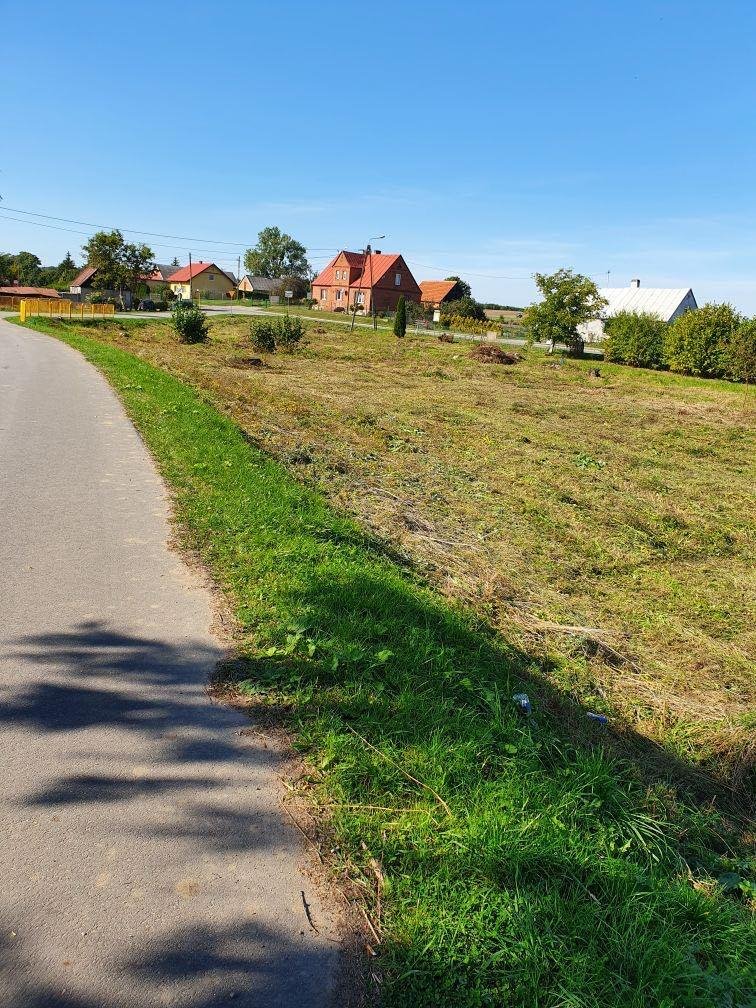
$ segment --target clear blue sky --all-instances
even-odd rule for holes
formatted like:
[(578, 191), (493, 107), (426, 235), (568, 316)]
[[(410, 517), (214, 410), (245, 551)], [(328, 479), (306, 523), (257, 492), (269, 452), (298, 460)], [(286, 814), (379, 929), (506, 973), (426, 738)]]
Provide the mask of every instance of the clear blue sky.
[[(257, 3), (45, 3), (3, 6), (1, 207), (10, 207), (82, 221), (202, 239), (194, 242), (151, 238), (159, 262), (193, 255), (231, 262), (269, 224), (279, 225), (309, 246), (316, 267), (336, 248), (358, 248), (383, 233), (382, 249), (404, 252), (418, 280), (460, 272), (480, 299), (519, 304), (533, 299), (532, 273), (566, 265), (618, 286), (637, 276), (648, 286), (692, 286), (699, 300), (725, 300), (756, 314), (756, 4), (750, 2), (497, 2), (404, 2), (364, 4)], [(15, 214), (0, 209), (0, 250), (36, 250), (47, 264), (70, 249), (78, 260), (85, 236), (7, 220)]]

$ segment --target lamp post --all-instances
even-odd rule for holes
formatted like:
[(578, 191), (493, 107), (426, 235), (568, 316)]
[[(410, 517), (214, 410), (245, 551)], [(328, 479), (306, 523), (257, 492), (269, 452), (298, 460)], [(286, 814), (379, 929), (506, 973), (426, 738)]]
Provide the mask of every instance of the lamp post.
[[(377, 318), (375, 310), (373, 295), (373, 281), (372, 258), (372, 249), (369, 241), (366, 251), (369, 263), (370, 275), (370, 292), (371, 310), (373, 321), (373, 327), (374, 331), (377, 331)], [(387, 236), (383, 235), (371, 239), (371, 241), (376, 241), (384, 239)]]

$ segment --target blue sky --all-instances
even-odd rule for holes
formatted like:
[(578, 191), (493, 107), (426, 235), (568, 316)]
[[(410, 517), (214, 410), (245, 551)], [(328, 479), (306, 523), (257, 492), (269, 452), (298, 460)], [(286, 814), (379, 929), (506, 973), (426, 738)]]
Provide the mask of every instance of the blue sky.
[[(337, 248), (358, 248), (379, 234), (383, 251), (403, 251), (418, 280), (461, 273), (480, 299), (521, 305), (534, 297), (531, 273), (569, 266), (617, 287), (638, 276), (646, 286), (692, 286), (699, 301), (725, 300), (756, 314), (756, 4), (685, 2), (402, 2), (373, 4), (237, 3), (42, 3), (32, 8), (5, 3), (2, 21), (6, 41), (0, 71), (4, 96), (0, 177), (0, 250), (36, 250), (45, 262), (58, 261), (69, 247), (76, 258), (86, 235), (10, 220), (21, 215), (8, 207), (103, 225), (183, 236), (149, 239), (160, 262), (192, 254), (231, 264), (264, 226), (276, 223), (306, 244), (317, 267)], [(59, 228), (87, 229), (58, 221)]]

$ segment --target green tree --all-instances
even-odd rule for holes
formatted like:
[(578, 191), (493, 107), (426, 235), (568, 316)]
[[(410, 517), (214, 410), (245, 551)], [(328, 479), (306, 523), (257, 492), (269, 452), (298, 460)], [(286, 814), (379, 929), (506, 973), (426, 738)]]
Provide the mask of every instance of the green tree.
[(93, 283), (97, 290), (120, 290), (122, 301), (124, 287), (135, 292), (139, 285), (141, 276), (153, 272), (155, 268), (152, 250), (145, 244), (125, 243), (122, 233), (118, 230), (95, 233), (82, 248), (86, 263), (97, 268)]
[(305, 277), (297, 276), (285, 276), (282, 281), (273, 291), (274, 294), (284, 298), (286, 289), (293, 291), (293, 300), (300, 300), (308, 295), (310, 288), (309, 282)]
[(399, 298), (394, 319), (393, 329), (394, 335), (400, 338), (404, 337), (406, 333), (407, 323), (406, 301), (403, 294)]
[(269, 278), (277, 278), (286, 276), (309, 277), (310, 269), (305, 247), (289, 235), (284, 233), (278, 227), (267, 227), (259, 232), (257, 245), (247, 250), (244, 256), (244, 266), (248, 273)]
[(457, 285), (456, 290), (453, 292), (455, 297), (451, 300), (463, 298), (472, 298), (471, 288), (469, 284), (458, 276), (450, 276), (444, 279), (448, 281), (455, 281)]
[(685, 313), (673, 321), (668, 328), (664, 354), (671, 370), (686, 374), (710, 377), (725, 375), (730, 343), (744, 319), (728, 304), (706, 304), (700, 308)]
[(11, 253), (0, 253), (0, 281), (10, 284), (17, 277), (15, 263), (15, 256)]
[(28, 251), (21, 251), (15, 257), (15, 269), (16, 277), (21, 285), (32, 286), (39, 283), (42, 264), (38, 256)]
[(61, 286), (68, 286), (75, 276), (77, 272), (77, 268), (75, 262), (68, 251), (66, 255), (56, 269), (55, 280), (54, 282)]
[(561, 269), (550, 275), (536, 273), (533, 278), (542, 296), (542, 301), (530, 305), (525, 311), (523, 320), (532, 340), (548, 342), (552, 351), (558, 342), (564, 343), (571, 352), (582, 352), (584, 341), (579, 332), (578, 326), (600, 317), (601, 312), (607, 303), (601, 296), (595, 283), (588, 277), (575, 273), (570, 269)]

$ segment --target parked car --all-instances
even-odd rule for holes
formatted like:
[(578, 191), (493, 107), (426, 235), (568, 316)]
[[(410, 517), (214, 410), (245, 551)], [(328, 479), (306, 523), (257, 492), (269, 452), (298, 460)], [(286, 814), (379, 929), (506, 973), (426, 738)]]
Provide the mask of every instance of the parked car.
[(155, 311), (155, 302), (150, 299), (141, 299), (138, 304), (138, 310), (143, 311)]

